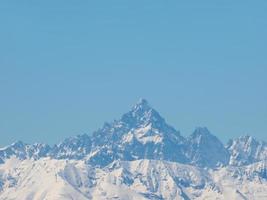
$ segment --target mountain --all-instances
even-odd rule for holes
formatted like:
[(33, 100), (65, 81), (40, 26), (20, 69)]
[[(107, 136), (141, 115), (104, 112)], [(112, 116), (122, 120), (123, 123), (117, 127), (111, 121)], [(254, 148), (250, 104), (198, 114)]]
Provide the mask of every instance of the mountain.
[(133, 106), (131, 110), (125, 114), (118, 120), (111, 123), (105, 123), (103, 127), (97, 131), (93, 133), (92, 137), (86, 135), (69, 138), (53, 148), (49, 156), (58, 159), (86, 159), (89, 164), (102, 167), (107, 165), (116, 160), (120, 160), (131, 161), (141, 159), (146, 159), (163, 160), (196, 165), (202, 167), (214, 168), (228, 163), (229, 158), (229, 154), (222, 143), (205, 128), (198, 128), (189, 138), (185, 138), (176, 130), (166, 122), (164, 118), (142, 98), (137, 104)]
[(6, 200), (15, 199), (27, 200), (90, 199), (153, 199), (157, 200), (168, 199), (181, 199), (185, 200), (202, 199), (267, 199), (267, 143), (257, 140), (250, 136), (244, 136), (231, 140), (225, 145), (205, 127), (198, 127), (189, 137), (183, 137), (177, 130), (167, 123), (163, 117), (142, 98), (127, 113), (123, 114), (121, 118), (110, 123), (106, 123), (99, 129), (90, 135), (84, 134), (68, 138), (53, 146), (37, 143), (31, 145), (18, 141), (6, 147), (0, 149), (0, 199)]
[(230, 153), (231, 155), (230, 160), (230, 164), (239, 166), (246, 165), (261, 161), (267, 159), (267, 143), (262, 141), (258, 141), (254, 138), (250, 136), (243, 136), (236, 139), (232, 140), (229, 141), (226, 147)]
[(145, 99), (140, 99), (132, 108), (129, 112), (123, 114), (121, 118), (110, 123), (105, 123), (103, 127), (96, 131), (90, 136), (86, 134), (68, 138), (58, 144), (51, 147), (45, 144), (35, 144), (31, 145), (18, 141), (7, 147), (0, 149), (0, 163), (4, 163), (8, 159), (14, 156), (20, 159), (26, 159), (30, 158), (37, 159), (45, 157), (50, 157), (56, 159), (65, 159), (86, 160), (87, 163), (94, 166), (104, 167), (116, 160), (132, 161), (142, 159), (162, 160), (194, 165), (203, 168), (217, 168), (221, 166), (232, 165), (240, 166), (254, 163), (263, 160), (267, 158), (267, 142), (259, 141), (249, 136), (245, 136), (234, 140), (230, 140), (226, 146), (215, 136), (211, 134), (207, 128), (197, 128), (189, 137), (185, 138), (177, 130), (167, 123), (163, 117), (153, 108), (149, 104)]
[(39, 200), (70, 200), (74, 199), (85, 200), (129, 199), (136, 200), (143, 199), (162, 200), (166, 199), (195, 200), (212, 200), (216, 199), (221, 200), (229, 199), (244, 200), (249, 199), (266, 200), (267, 193), (266, 165), (259, 163), (242, 167), (226, 167), (215, 170), (206, 170), (190, 165), (186, 165), (173, 162), (154, 160), (115, 161), (103, 168), (96, 168), (91, 166), (80, 160), (59, 160), (47, 158), (43, 158), (38, 160), (20, 160), (15, 158), (11, 158), (4, 164), (0, 165), (0, 195), (1, 199)]
[(92, 137), (92, 152), (88, 159), (90, 163), (95, 165), (104, 166), (118, 159), (132, 161), (132, 160), (145, 159), (168, 160), (180, 162), (188, 162), (186, 155), (185, 157), (186, 143), (186, 139), (181, 136), (179, 132), (169, 125), (164, 120), (157, 111), (150, 107), (146, 100), (141, 99), (130, 111), (122, 116), (121, 119), (110, 124), (106, 123), (103, 128), (95, 132)]
[(224, 166), (228, 164), (229, 162), (230, 154), (218, 138), (210, 133), (208, 129), (204, 127), (204, 128), (198, 127), (194, 132), (189, 138), (188, 140), (190, 145), (189, 150), (189, 156), (192, 164), (195, 165), (202, 167), (216, 168), (222, 165)]
[(58, 159), (82, 159), (91, 152), (91, 138), (86, 134), (82, 134), (84, 135), (80, 135), (73, 137), (65, 139), (64, 141), (56, 145), (50, 150), (49, 155), (50, 157)]
[(4, 163), (4, 161), (14, 156), (18, 158), (23, 160), (24, 159), (30, 158), (37, 159), (48, 156), (49, 153), (51, 149), (49, 146), (49, 145), (44, 144), (36, 143), (32, 145), (26, 144), (21, 141), (18, 141), (4, 148), (1, 148), (0, 151), (0, 163)]

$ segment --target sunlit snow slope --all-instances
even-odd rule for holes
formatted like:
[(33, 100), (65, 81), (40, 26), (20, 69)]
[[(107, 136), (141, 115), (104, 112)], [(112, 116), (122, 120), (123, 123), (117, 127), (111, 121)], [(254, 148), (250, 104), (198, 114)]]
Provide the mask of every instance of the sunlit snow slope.
[(86, 199), (158, 199), (208, 199), (212, 200), (217, 199), (246, 199), (265, 200), (267, 197), (267, 181), (263, 163), (258, 163), (244, 167), (226, 167), (215, 170), (205, 170), (197, 167), (171, 162), (151, 160), (121, 161), (115, 161), (109, 165), (101, 169), (90, 166), (83, 161), (65, 160), (59, 160), (44, 158), (37, 161), (31, 160), (25, 160), (21, 161), (16, 158), (11, 158), (4, 164), (0, 165), (1, 199), (14, 200), (33, 200)]

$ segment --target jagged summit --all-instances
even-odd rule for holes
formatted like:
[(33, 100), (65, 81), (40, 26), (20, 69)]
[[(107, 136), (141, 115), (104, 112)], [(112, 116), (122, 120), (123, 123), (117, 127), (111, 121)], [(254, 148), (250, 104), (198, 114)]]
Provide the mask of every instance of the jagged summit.
[(239, 165), (239, 166), (243, 165), (247, 165), (256, 162), (262, 161), (267, 159), (267, 143), (263, 141), (259, 141), (254, 138), (253, 137), (248, 135), (244, 135), (244, 136), (239, 137), (236, 139), (231, 139), (226, 146), (226, 147), (231, 154), (230, 160), (230, 164), (233, 165)]
[(160, 115), (155, 109), (150, 106), (147, 100), (141, 98), (132, 108), (132, 109), (121, 117), (121, 122), (125, 123), (126, 124), (131, 128), (142, 127), (144, 127), (150, 124), (156, 128), (160, 128), (165, 122), (164, 118), (160, 116)]
[(174, 128), (167, 124), (157, 111), (150, 106), (147, 100), (141, 98), (132, 108), (132, 109), (121, 117), (120, 120), (117, 120), (112, 123), (105, 123), (102, 129), (100, 129), (93, 134), (92, 141), (92, 151), (97, 152), (94, 156), (94, 158), (90, 158), (90, 161), (98, 165), (107, 164), (117, 159), (126, 160), (133, 160), (145, 158), (149, 159), (170, 160), (174, 160), (184, 162), (186, 159), (184, 153), (184, 145), (186, 141)]
[(208, 129), (207, 127), (196, 127), (194, 132), (193, 132), (192, 136), (201, 136), (199, 135), (204, 136), (208, 136), (212, 135)]
[(238, 138), (239, 140), (244, 142), (247, 143), (252, 144), (250, 143), (255, 143), (256, 141), (256, 139), (250, 135), (246, 134), (242, 136), (241, 136)]
[(142, 98), (141, 97), (138, 101), (132, 108), (133, 111), (142, 110), (147, 110), (152, 109), (149, 104), (149, 103), (146, 99)]
[(189, 140), (194, 141), (194, 142), (199, 144), (204, 142), (206, 140), (219, 140), (212, 134), (211, 134), (207, 127), (196, 127), (196, 128), (193, 133), (189, 136)]
[(211, 142), (221, 143), (217, 137), (210, 133), (211, 132), (207, 129), (209, 128), (203, 127), (197, 127), (194, 131), (189, 137), (189, 139), (190, 141), (195, 143), (195, 145), (200, 145), (205, 144), (209, 142), (210, 142), (213, 143)]

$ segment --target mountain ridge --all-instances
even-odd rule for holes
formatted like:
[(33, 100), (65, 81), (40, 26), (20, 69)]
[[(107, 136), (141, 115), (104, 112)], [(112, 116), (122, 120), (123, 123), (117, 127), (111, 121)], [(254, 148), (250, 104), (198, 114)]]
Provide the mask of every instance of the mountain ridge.
[(161, 200), (167, 199), (190, 200), (211, 200), (215, 199), (222, 200), (229, 199), (244, 200), (249, 199), (266, 200), (267, 181), (266, 163), (261, 162), (243, 167), (225, 167), (214, 170), (208, 170), (189, 165), (174, 162), (155, 160), (149, 160), (145, 159), (132, 161), (123, 161), (117, 160), (102, 168), (96, 168), (91, 166), (80, 160), (59, 160), (47, 158), (42, 158), (38, 160), (20, 160), (13, 157), (4, 164), (0, 165), (0, 199), (43, 200), (43, 199), (52, 200), (71, 200), (75, 199), (84, 200), (94, 199), (99, 200), (117, 199), (134, 200), (144, 199)]
[(78, 199), (83, 200), (107, 200), (114, 199), (137, 200), (163, 200), (167, 199), (188, 200), (211, 200), (216, 199), (221, 200), (230, 199), (243, 200), (252, 199), (263, 200), (267, 199), (267, 142), (259, 141), (250, 136), (244, 136), (231, 140), (225, 145), (205, 127), (197, 127), (193, 133), (187, 137), (182, 136), (178, 131), (166, 122), (164, 118), (143, 99), (142, 99), (118, 120), (105, 124), (91, 135), (85, 134), (70, 137), (53, 146), (38, 143), (32, 144), (26, 144), (21, 141), (17, 141), (8, 146), (0, 149), (0, 199), (9, 200), (57, 200), (61, 199), (68, 200)]
[(149, 105), (148, 101), (144, 99), (140, 99), (127, 113), (123, 114), (121, 118), (110, 123), (106, 123), (91, 135), (85, 134), (67, 138), (58, 144), (51, 146), (44, 144), (26, 144), (20, 141), (15, 142), (10, 145), (0, 149), (0, 163), (4, 163), (6, 159), (14, 156), (20, 159), (29, 159), (27, 158), (39, 159), (45, 157), (50, 157), (56, 159), (68, 159), (85, 160), (90, 164), (103, 167), (118, 159), (128, 161), (144, 159), (164, 160), (187, 164), (195, 165), (199, 167), (216, 168), (221, 166), (232, 165), (240, 166), (254, 163), (267, 158), (267, 143), (263, 141), (259, 141), (249, 136), (245, 136), (230, 140), (225, 146), (216, 136), (212, 135), (206, 127), (197, 127), (193, 133), (187, 137), (183, 137), (177, 130), (167, 123), (163, 117), (153, 108)]

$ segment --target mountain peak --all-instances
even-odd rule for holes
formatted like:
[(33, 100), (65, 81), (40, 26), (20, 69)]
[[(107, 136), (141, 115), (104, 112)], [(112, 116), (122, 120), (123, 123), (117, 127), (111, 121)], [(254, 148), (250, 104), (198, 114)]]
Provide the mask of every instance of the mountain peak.
[(140, 98), (137, 103), (138, 104), (148, 104), (148, 101), (144, 98)]
[(196, 127), (196, 128), (193, 134), (198, 135), (211, 135), (211, 134), (207, 128), (208, 127)]
[(189, 138), (189, 142), (191, 145), (190, 155), (191, 157), (192, 163), (196, 164), (201, 167), (206, 166), (213, 168), (216, 167), (223, 165), (227, 165), (227, 164), (229, 160), (229, 154), (222, 143), (221, 142), (216, 136), (212, 135), (206, 127), (197, 127), (195, 131), (193, 133)]
[(166, 123), (165, 122), (165, 120), (161, 117), (159, 113), (149, 105), (148, 101), (142, 98), (132, 107), (132, 108), (130, 112), (127, 113), (122, 116), (121, 121), (129, 125), (130, 127), (135, 128), (142, 126), (146, 126), (149, 124), (153, 124), (153, 125), (157, 124), (157, 125)]
[(133, 106), (132, 111), (146, 111), (152, 109), (149, 104), (147, 100), (143, 98), (140, 98), (137, 103)]
[(250, 142), (254, 140), (257, 140), (251, 136), (247, 134), (242, 136), (241, 136), (237, 139), (239, 140), (247, 142), (250, 141)]

